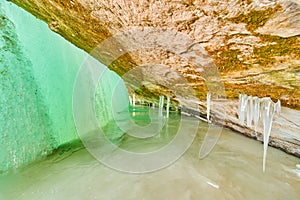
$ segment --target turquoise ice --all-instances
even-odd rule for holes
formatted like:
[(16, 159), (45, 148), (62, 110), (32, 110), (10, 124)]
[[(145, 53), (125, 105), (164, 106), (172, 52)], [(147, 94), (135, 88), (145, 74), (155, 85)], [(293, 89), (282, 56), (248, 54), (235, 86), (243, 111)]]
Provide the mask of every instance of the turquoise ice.
[[(0, 8), (0, 114), (0, 173), (7, 170), (17, 168), (25, 164), (44, 157), (61, 145), (72, 141), (78, 139), (72, 115), (72, 99), (73, 85), (79, 68), (87, 57), (87, 53), (79, 49), (57, 34), (51, 31), (46, 24), (10, 2), (4, 1), (0, 1)], [(109, 98), (114, 86), (121, 78), (110, 70), (106, 70), (103, 81), (100, 81), (99, 96), (95, 99), (98, 101), (99, 115), (98, 119), (103, 120), (102, 125), (109, 121), (111, 104)], [(99, 62), (99, 68), (107, 68), (100, 63)], [(105, 81), (110, 83), (105, 85)]]

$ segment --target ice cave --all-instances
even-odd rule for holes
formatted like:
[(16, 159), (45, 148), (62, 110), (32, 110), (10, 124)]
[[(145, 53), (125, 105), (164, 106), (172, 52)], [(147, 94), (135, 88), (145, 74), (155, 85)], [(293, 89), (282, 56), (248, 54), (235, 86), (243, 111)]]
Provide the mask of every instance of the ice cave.
[(125, 199), (162, 199), (196, 199), (299, 199), (300, 190), (300, 2), (296, 0), (251, 0), (247, 1), (227, 0), (158, 0), (1, 0), (0, 5), (0, 199), (7, 200)]

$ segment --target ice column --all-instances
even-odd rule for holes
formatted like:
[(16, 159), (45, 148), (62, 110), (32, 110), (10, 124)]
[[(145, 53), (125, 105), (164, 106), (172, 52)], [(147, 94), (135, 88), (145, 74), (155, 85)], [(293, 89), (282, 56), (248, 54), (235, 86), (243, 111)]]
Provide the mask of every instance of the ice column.
[(169, 112), (170, 102), (170, 98), (168, 95), (167, 99), (167, 103), (166, 112), (166, 118), (169, 118)]
[(207, 102), (206, 100), (207, 106), (207, 121), (210, 122), (210, 108), (211, 104), (210, 103), (211, 98), (211, 94), (209, 91), (207, 94), (207, 99), (206, 97)]
[(162, 117), (163, 116), (162, 112), (163, 110), (164, 100), (164, 96), (159, 96), (159, 117)]

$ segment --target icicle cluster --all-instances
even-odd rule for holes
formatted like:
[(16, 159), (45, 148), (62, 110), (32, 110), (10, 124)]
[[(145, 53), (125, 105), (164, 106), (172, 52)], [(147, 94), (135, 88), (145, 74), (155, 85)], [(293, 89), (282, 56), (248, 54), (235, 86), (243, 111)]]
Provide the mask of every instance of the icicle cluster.
[(279, 99), (276, 104), (268, 97), (261, 98), (249, 96), (245, 94), (240, 94), (239, 97), (239, 103), (238, 112), (239, 122), (241, 125), (245, 125), (245, 116), (246, 114), (246, 125), (250, 127), (250, 126), (254, 125), (254, 129), (256, 133), (257, 131), (258, 126), (260, 119), (261, 119), (263, 126), (263, 139), (264, 144), (263, 167), (263, 171), (265, 171), (265, 166), (267, 150), (270, 135), (271, 131), (274, 114), (278, 114), (279, 116), (281, 109), (281, 103)]
[(275, 104), (269, 97), (259, 98), (255, 96), (253, 97), (246, 94), (240, 94), (239, 97), (238, 115), (239, 121), (241, 125), (245, 125), (245, 121), (246, 121), (246, 125), (250, 127), (254, 125), (256, 131), (258, 126), (259, 121), (260, 117), (262, 121), (264, 124), (265, 117), (271, 116), (272, 114), (272, 117), (275, 113), (279, 115), (280, 113), (281, 107), (281, 103), (279, 99)]

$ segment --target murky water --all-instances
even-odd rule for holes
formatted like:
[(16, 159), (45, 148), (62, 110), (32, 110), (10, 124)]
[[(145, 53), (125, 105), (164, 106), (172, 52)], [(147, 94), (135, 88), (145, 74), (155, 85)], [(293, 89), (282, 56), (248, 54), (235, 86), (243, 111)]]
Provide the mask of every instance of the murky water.
[[(207, 123), (200, 122), (200, 127), (192, 145), (188, 150), (178, 161), (166, 168), (152, 173), (142, 174), (130, 174), (119, 172), (104, 166), (91, 156), (84, 147), (66, 149), (50, 156), (45, 160), (26, 167), (16, 172), (0, 177), (0, 199), (41, 199), (45, 200), (76, 199), (182, 199), (299, 199), (300, 193), (300, 178), (297, 174), (297, 164), (300, 164), (300, 159), (286, 154), (274, 148), (269, 147), (265, 174), (262, 170), (262, 163), (263, 145), (258, 142), (224, 128), (221, 137), (212, 152), (203, 160), (198, 160), (199, 149), (207, 129)], [(138, 152), (158, 148), (174, 137), (174, 134), (169, 134), (166, 128), (161, 134), (148, 140), (138, 140), (125, 136), (120, 147), (129, 151)], [(171, 116), (168, 126), (175, 130), (179, 119)], [(185, 120), (198, 120), (190, 117), (184, 117)], [(140, 124), (141, 117), (136, 117)], [(112, 125), (111, 130), (116, 130)]]

